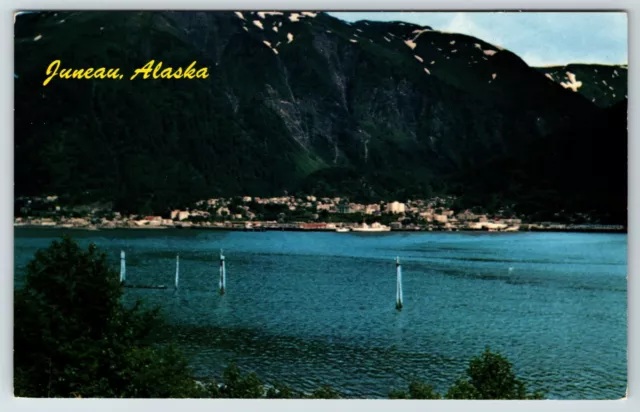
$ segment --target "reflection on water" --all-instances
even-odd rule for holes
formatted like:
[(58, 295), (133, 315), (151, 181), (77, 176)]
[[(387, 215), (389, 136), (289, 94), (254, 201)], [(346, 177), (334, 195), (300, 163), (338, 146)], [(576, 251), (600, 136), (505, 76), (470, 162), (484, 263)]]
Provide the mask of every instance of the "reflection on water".
[[(127, 251), (127, 280), (133, 284), (168, 285), (168, 290), (126, 289), (125, 296), (129, 302), (141, 297), (150, 305), (160, 305), (169, 324), (162, 339), (175, 341), (189, 354), (197, 376), (217, 376), (233, 358), (243, 370), (253, 370), (266, 381), (281, 381), (306, 391), (326, 382), (352, 397), (386, 397), (390, 389), (404, 387), (412, 377), (423, 378), (442, 392), (463, 373), (469, 359), (488, 346), (507, 355), (520, 375), (553, 398), (621, 398), (626, 390), (626, 316), (627, 236), (616, 234), (519, 233), (499, 234), (429, 233), (343, 234), (336, 233), (164, 231), (113, 231), (94, 232), (68, 231), (83, 244), (93, 241), (105, 250), (118, 268), (120, 249)], [(24, 266), (36, 251), (64, 232), (56, 230), (16, 229), (16, 286), (20, 287)], [(404, 305), (402, 312), (395, 311), (395, 255), (403, 261)], [(218, 252), (224, 248), (227, 267), (227, 290), (225, 296), (218, 295)], [(174, 292), (175, 254), (180, 253), (180, 290)]]

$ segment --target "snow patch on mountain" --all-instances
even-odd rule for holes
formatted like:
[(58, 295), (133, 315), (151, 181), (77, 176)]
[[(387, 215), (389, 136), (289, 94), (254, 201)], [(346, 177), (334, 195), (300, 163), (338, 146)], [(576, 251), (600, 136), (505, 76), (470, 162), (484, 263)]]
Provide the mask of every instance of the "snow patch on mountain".
[(559, 83), (565, 88), (568, 88), (575, 92), (577, 92), (579, 87), (583, 86), (581, 81), (577, 81), (576, 78), (575, 74), (570, 72), (566, 72), (566, 77), (567, 75), (568, 80), (567, 82), (563, 82)]

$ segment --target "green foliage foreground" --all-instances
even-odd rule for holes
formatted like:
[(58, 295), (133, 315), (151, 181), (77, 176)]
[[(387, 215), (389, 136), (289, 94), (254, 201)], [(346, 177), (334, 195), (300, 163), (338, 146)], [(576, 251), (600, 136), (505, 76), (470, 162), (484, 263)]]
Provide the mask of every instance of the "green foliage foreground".
[[(532, 393), (528, 392), (525, 382), (517, 378), (512, 368), (513, 364), (500, 354), (492, 353), (488, 347), (482, 354), (473, 358), (470, 362), (466, 372), (467, 376), (456, 381), (445, 394), (444, 399), (505, 400), (522, 399), (543, 399), (543, 394), (538, 391)], [(389, 397), (393, 399), (440, 399), (444, 398), (429, 385), (419, 381), (414, 381), (409, 384), (408, 391), (391, 391)]]
[(14, 339), (14, 391), (16, 396), (37, 397), (170, 397), (193, 396), (197, 388), (190, 376), (187, 361), (172, 347), (153, 347), (150, 337), (159, 323), (158, 310), (144, 311), (139, 301), (130, 309), (121, 304), (122, 289), (117, 272), (110, 267), (104, 254), (99, 252), (93, 243), (85, 251), (69, 238), (65, 237), (61, 242), (54, 241), (48, 249), (38, 251), (27, 267), (25, 287), (15, 292)]
[[(104, 254), (93, 243), (85, 250), (68, 237), (55, 241), (46, 249), (39, 251), (27, 266), (25, 288), (15, 291), (14, 316), (14, 394), (20, 397), (98, 397), (153, 398), (306, 398), (328, 399), (341, 398), (340, 394), (326, 385), (306, 395), (278, 382), (268, 388), (254, 373), (243, 374), (233, 362), (224, 371), (221, 381), (196, 381), (183, 354), (173, 347), (153, 345), (154, 331), (162, 324), (158, 309), (144, 310), (140, 301), (128, 309), (121, 302), (123, 291), (117, 271), (110, 267)], [(488, 350), (472, 360), (467, 371), (468, 377), (455, 383), (444, 396), (448, 399), (541, 399), (541, 394), (527, 394), (525, 384), (514, 375), (510, 361)], [(431, 386), (418, 382), (412, 382), (407, 392), (393, 391), (389, 396), (396, 399), (441, 399)]]

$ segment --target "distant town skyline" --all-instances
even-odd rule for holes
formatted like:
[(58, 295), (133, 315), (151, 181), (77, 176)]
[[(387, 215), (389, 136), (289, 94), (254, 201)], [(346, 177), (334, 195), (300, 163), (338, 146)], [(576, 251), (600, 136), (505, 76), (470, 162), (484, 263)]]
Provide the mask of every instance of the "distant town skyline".
[(332, 16), (350, 22), (361, 20), (390, 21), (402, 21), (431, 27), (436, 30), (466, 34), (503, 47), (515, 53), (531, 66), (565, 65), (571, 63), (628, 64), (628, 38), (627, 15), (623, 12), (329, 12)]

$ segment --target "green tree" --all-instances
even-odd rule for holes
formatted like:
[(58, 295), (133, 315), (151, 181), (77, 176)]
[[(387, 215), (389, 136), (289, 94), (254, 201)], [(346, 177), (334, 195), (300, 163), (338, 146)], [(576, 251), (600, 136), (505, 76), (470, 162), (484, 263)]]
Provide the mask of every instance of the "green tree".
[(290, 387), (279, 382), (276, 382), (273, 387), (267, 390), (266, 397), (270, 399), (289, 399), (302, 397), (298, 393), (291, 389)]
[(262, 398), (265, 394), (264, 385), (255, 373), (250, 373), (244, 376), (233, 361), (223, 372), (223, 385), (220, 386), (219, 397), (226, 398)]
[(435, 399), (442, 399), (441, 395), (434, 390), (432, 386), (421, 382), (416, 380), (410, 383), (408, 392), (402, 391), (393, 391), (389, 393), (389, 398), (394, 399), (426, 399), (430, 400)]
[(204, 397), (217, 398), (247, 398), (254, 399), (258, 398), (279, 399), (297, 399), (302, 398), (325, 399), (336, 399), (340, 398), (340, 394), (328, 385), (324, 385), (314, 391), (310, 394), (306, 395), (280, 382), (275, 382), (275, 384), (267, 389), (261, 380), (252, 372), (245, 374), (242, 373), (234, 361), (227, 366), (223, 372), (222, 383), (212, 381), (203, 384), (203, 389), (205, 393)]
[[(482, 354), (472, 358), (466, 371), (467, 376), (456, 381), (447, 391), (444, 399), (474, 399), (478, 400), (493, 399), (543, 399), (543, 395), (540, 391), (528, 392), (525, 382), (516, 377), (512, 363), (500, 354), (492, 353), (488, 347)], [(408, 391), (393, 390), (389, 394), (390, 399), (442, 399), (440, 395), (429, 385), (416, 380), (410, 383)]]
[(524, 381), (516, 377), (512, 363), (502, 355), (493, 352), (487, 347), (482, 354), (473, 358), (470, 362), (466, 372), (468, 377), (459, 380), (450, 387), (446, 395), (446, 399), (542, 399), (542, 393), (537, 391), (533, 393), (528, 392)]
[(15, 395), (30, 397), (189, 397), (199, 396), (199, 390), (191, 376), (186, 360), (173, 347), (155, 348), (151, 340), (153, 331), (160, 323), (157, 310), (143, 310), (139, 301), (130, 309), (121, 304), (122, 289), (117, 272), (109, 266), (105, 255), (92, 244), (85, 250), (67, 236), (60, 241), (54, 241), (47, 249), (39, 250), (32, 261), (27, 265), (25, 287), (15, 293), (14, 346)]

